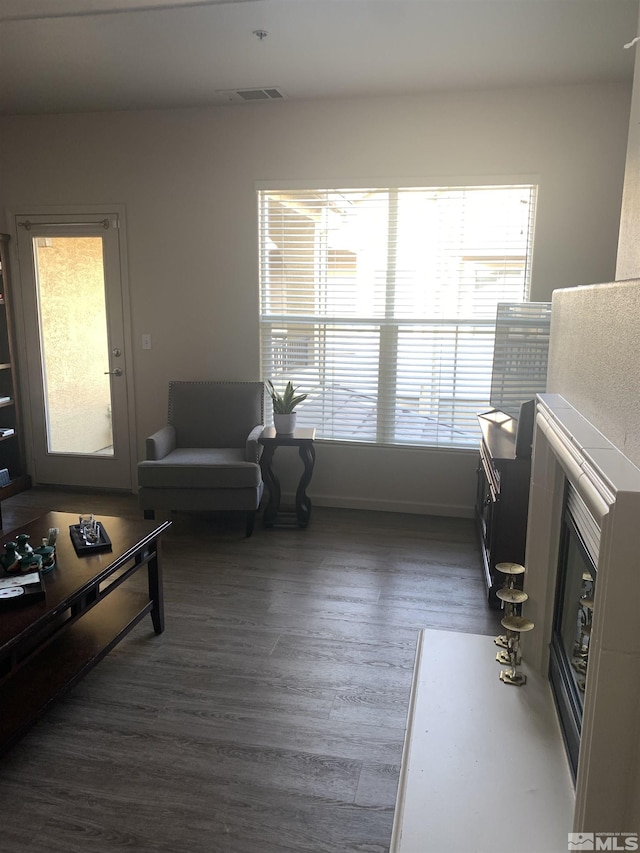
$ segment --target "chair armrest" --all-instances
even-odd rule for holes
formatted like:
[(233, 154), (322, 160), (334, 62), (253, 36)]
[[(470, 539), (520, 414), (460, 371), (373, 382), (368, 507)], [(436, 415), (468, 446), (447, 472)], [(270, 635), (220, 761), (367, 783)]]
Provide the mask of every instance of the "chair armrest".
[(252, 462), (259, 463), (263, 448), (259, 441), (259, 439), (264, 429), (264, 425), (261, 424), (254, 427), (250, 433), (246, 441), (245, 450), (246, 460)]
[(150, 436), (146, 438), (146, 460), (158, 460), (163, 458), (176, 448), (176, 431), (174, 426), (167, 425), (162, 428)]

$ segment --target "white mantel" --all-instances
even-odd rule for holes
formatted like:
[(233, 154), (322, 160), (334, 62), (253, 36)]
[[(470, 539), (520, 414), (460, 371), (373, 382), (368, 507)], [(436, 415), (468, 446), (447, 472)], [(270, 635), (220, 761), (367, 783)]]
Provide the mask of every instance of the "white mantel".
[(640, 828), (640, 589), (640, 470), (559, 394), (545, 394), (539, 398), (535, 433), (526, 558), (525, 588), (529, 596), (525, 614), (535, 622), (535, 630), (523, 638), (523, 652), (530, 665), (547, 676), (565, 484), (569, 479), (601, 526), (594, 610), (577, 781), (574, 831), (605, 832), (637, 832)]

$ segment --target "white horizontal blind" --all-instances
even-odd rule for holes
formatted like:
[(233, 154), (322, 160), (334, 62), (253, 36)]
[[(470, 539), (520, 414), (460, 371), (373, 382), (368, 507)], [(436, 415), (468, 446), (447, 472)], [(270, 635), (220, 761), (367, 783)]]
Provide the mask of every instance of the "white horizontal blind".
[(528, 302), (520, 304), (502, 303), (497, 306), (495, 341), (490, 405), (514, 417), (518, 417), (521, 404), (546, 390), (551, 314), (551, 303)]
[(261, 370), (280, 389), (290, 380), (309, 396), (298, 412), (298, 424), (316, 425), (318, 438), (396, 444), (467, 447), (477, 445), (477, 413), (489, 406), (497, 302), (521, 302), (527, 300), (535, 202), (535, 186), (486, 187), (259, 190)]

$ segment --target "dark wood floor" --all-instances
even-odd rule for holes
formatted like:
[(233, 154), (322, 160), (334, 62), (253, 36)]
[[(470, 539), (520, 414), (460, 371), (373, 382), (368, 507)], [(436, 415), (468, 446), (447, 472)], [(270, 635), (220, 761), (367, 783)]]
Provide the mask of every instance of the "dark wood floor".
[[(69, 694), (0, 763), (1, 849), (10, 853), (112, 853), (119, 851), (179, 853), (385, 853), (389, 847), (418, 629), (426, 627), (483, 634), (499, 633), (498, 616), (487, 608), (472, 521), (316, 508), (308, 530), (266, 530), (257, 525), (253, 538), (245, 540), (243, 519), (173, 514), (174, 524), (164, 540), (166, 632), (156, 637), (147, 619)], [(33, 489), (2, 504), (5, 532), (50, 509), (139, 516), (135, 497)]]

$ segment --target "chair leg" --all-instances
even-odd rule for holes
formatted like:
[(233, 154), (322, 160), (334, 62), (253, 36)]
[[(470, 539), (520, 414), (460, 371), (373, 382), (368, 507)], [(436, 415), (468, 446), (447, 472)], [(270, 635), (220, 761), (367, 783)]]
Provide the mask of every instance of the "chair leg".
[(252, 511), (247, 513), (246, 517), (245, 536), (247, 538), (251, 537), (254, 529), (256, 516), (258, 514), (254, 511)]
[(153, 509), (146, 509), (143, 511), (144, 517), (144, 519), (153, 520), (155, 519), (155, 513)]

